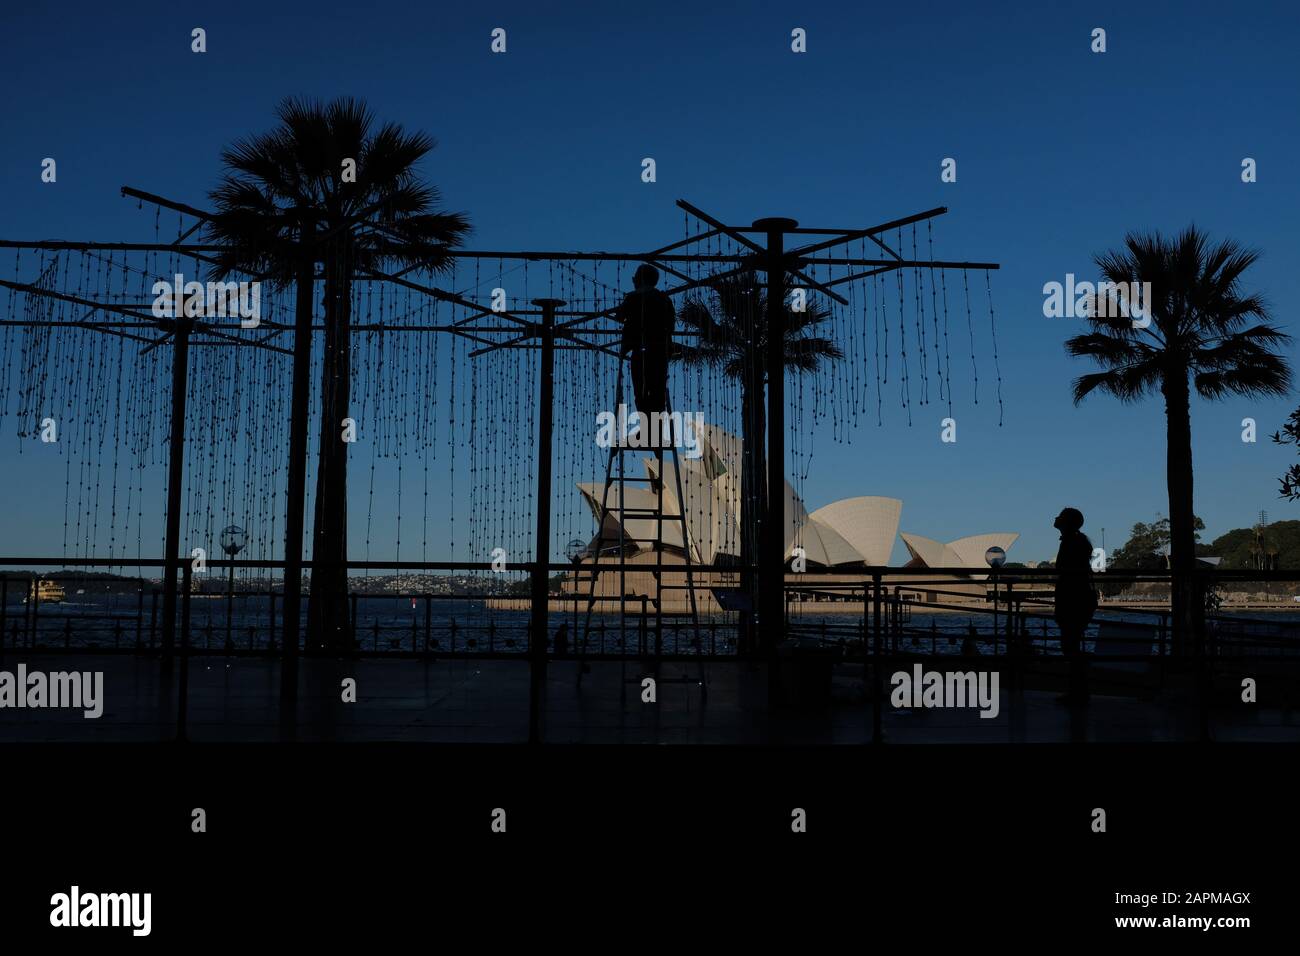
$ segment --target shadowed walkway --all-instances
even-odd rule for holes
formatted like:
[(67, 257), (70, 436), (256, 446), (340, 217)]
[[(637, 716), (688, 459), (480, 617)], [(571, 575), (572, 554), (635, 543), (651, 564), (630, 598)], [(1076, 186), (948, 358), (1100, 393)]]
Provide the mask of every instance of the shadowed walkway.
[[(399, 741), (453, 743), (517, 743), (528, 739), (528, 665), (523, 661), (304, 660), (295, 719), (282, 725), (278, 700), (279, 664), (252, 658), (195, 657), (190, 666), (187, 732), (193, 741)], [(641, 701), (641, 664), (594, 661), (578, 689), (576, 661), (558, 661), (548, 668), (544, 738), (551, 743), (863, 744), (871, 741), (872, 709), (859, 676), (842, 667), (832, 683), (832, 706), (817, 712), (767, 714), (767, 684), (764, 669), (739, 662), (707, 664), (708, 695), (703, 694), (696, 664), (672, 662), (659, 667), (656, 704)], [(997, 717), (985, 720), (975, 709), (894, 709), (886, 697), (881, 715), (882, 734), (888, 743), (998, 743), (1067, 741), (1122, 742), (1196, 740), (1200, 713), (1188, 694), (1171, 689), (1158, 700), (1095, 695), (1087, 708), (1073, 713), (1045, 689), (1012, 694), (1003, 680)], [(176, 738), (178, 678), (162, 679), (157, 661), (148, 658), (38, 654), (21, 658), (30, 671), (103, 670), (104, 676), (103, 717), (85, 720), (80, 710), (0, 709), (0, 741), (153, 741)], [(1220, 704), (1209, 715), (1214, 740), (1300, 741), (1300, 712), (1278, 707)], [(342, 702), (342, 681), (355, 678), (357, 702)], [(8, 654), (2, 668), (13, 673), (20, 659)]]

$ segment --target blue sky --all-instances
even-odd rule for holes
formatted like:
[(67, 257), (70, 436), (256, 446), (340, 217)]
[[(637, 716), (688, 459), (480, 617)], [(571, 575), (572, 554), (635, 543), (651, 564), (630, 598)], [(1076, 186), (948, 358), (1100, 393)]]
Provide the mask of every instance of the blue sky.
[[(1264, 250), (1250, 283), (1270, 300), (1277, 323), (1295, 333), (1300, 274), (1294, 267), (1300, 202), (1293, 165), (1300, 148), (1293, 46), (1300, 17), (1293, 5), (1258, 4), (1245, 11), (1210, 3), (914, 4), (878, 8), (856, 3), (474, 4), (133, 4), (6, 5), (0, 15), (0, 81), (8, 92), (0, 154), (0, 237), (150, 240), (135, 206), (117, 195), (123, 183), (203, 206), (226, 142), (272, 126), (275, 102), (288, 94), (363, 96), (380, 116), (435, 135), (440, 145), (424, 169), (450, 207), (470, 214), (477, 248), (642, 249), (680, 237), (682, 197), (734, 223), (783, 214), (807, 224), (867, 225), (938, 205), (951, 208), (935, 231), (938, 255), (1001, 262), (993, 280), (1005, 413), (1000, 429), (994, 402), (969, 403), (969, 381), (956, 377), (958, 443), (940, 443), (937, 406), (907, 421), (899, 408), (848, 446), (818, 435), (814, 472), (805, 489), (810, 509), (853, 494), (903, 497), (902, 529), (945, 539), (994, 529), (1022, 532), (1011, 559), (1034, 560), (1054, 556), (1053, 516), (1067, 503), (1085, 511), (1088, 531), (1114, 548), (1132, 524), (1166, 511), (1163, 412), (1158, 398), (1127, 408), (1099, 395), (1074, 408), (1068, 381), (1087, 369), (1061, 350), (1079, 323), (1042, 317), (1042, 285), (1070, 273), (1092, 276), (1091, 255), (1119, 244), (1129, 229), (1178, 230), (1190, 223)], [(1277, 499), (1277, 479), (1295, 455), (1266, 441), (1242, 443), (1241, 418), (1255, 417), (1262, 435), (1274, 431), (1296, 403), (1277, 401), (1194, 405), (1197, 507), (1211, 538), (1268, 510), (1274, 520), (1295, 516), (1295, 506)], [(62, 508), (62, 463), (24, 453), (7, 436), (0, 446), (0, 488), (11, 503), (22, 489), (36, 507), (6, 511), (2, 550), (60, 552), (63, 525), (41, 517)], [(40, 160), (58, 158), (58, 184), (40, 183)], [(958, 159), (958, 183), (939, 182), (943, 157)], [(508, 54), (491, 55), (489, 33), (507, 29)], [(208, 53), (190, 53), (190, 29), (206, 29)], [(1258, 161), (1258, 183), (1240, 182), (1242, 157)], [(1089, 52), (1092, 28), (1107, 29), (1107, 53)], [(658, 182), (641, 183), (640, 160), (655, 156)], [(794, 27), (807, 29), (808, 53), (789, 51)], [(983, 352), (980, 388), (992, 384), (990, 355)], [(383, 541), (388, 518), (376, 517), (375, 541)]]

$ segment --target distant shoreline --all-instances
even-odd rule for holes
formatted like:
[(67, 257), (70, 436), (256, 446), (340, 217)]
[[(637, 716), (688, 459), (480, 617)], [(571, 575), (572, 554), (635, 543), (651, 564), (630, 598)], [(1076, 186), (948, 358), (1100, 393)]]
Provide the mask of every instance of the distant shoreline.
[[(792, 614), (806, 613), (855, 615), (859, 616), (872, 607), (871, 603), (844, 601), (840, 602), (796, 602), (788, 605)], [(1289, 612), (1300, 613), (1300, 602), (1266, 604), (1225, 602), (1215, 613), (1219, 615), (1238, 612)], [(929, 614), (961, 614), (975, 611), (990, 612), (994, 606), (991, 602), (977, 601), (962, 607), (932, 607), (924, 604), (907, 602), (903, 605), (912, 610)], [(1147, 610), (1157, 612), (1169, 612), (1169, 603), (1137, 601), (1103, 601), (1098, 608), (1099, 613), (1109, 610)], [(513, 611), (529, 611), (532, 603), (526, 598), (484, 598), (485, 607), (492, 610)], [(579, 596), (576, 601), (569, 599), (560, 600), (552, 596), (548, 602), (548, 613), (572, 613), (575, 605), (579, 613), (586, 614), (585, 596)], [(619, 614), (618, 601), (600, 601), (592, 610), (593, 614)], [(665, 604), (664, 613), (676, 615), (689, 612), (689, 603), (675, 602)], [(1049, 615), (1053, 607), (1049, 602), (1039, 605), (1026, 605), (1025, 610)], [(638, 603), (629, 596), (628, 605), (630, 617), (634, 605)], [(997, 605), (1000, 611), (1005, 612), (1006, 604)], [(654, 617), (651, 611), (646, 617)]]

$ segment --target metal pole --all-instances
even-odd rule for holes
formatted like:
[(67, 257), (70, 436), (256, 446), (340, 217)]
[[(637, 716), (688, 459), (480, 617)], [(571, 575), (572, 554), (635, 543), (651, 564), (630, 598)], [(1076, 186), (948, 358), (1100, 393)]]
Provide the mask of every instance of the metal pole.
[(229, 555), (232, 562), (229, 571), (227, 603), (226, 642), (226, 647), (230, 649), (232, 642), (233, 608), (233, 601), (235, 569), (233, 563), (234, 552)]
[(182, 584), (183, 588), (182, 603), (181, 651), (177, 722), (177, 742), (187, 741), (187, 728), (189, 653), (191, 583), (192, 565), (187, 561), (184, 566)]
[(873, 602), (873, 622), (871, 642), (872, 700), (872, 743), (880, 743), (882, 739), (882, 689), (880, 652), (882, 639), (881, 629), (882, 577), (878, 571), (872, 574)]
[(425, 607), (424, 646), (424, 650), (427, 654), (430, 648), (431, 636), (431, 595), (425, 595), (424, 601)]
[(998, 602), (997, 579), (997, 567), (993, 568), (993, 653), (997, 654), (997, 634)]
[(767, 343), (765, 369), (767, 382), (767, 504), (760, 539), (759, 577), (761, 646), (769, 662), (769, 690), (775, 690), (775, 650), (780, 641), (784, 614), (784, 510), (785, 406), (784, 373), (786, 266), (784, 255), (784, 233), (798, 227), (795, 220), (783, 218), (768, 218), (755, 221), (753, 227), (767, 233), (767, 253), (765, 257), (767, 284)]
[(537, 451), (538, 471), (535, 555), (531, 584), (531, 645), (529, 743), (541, 743), (541, 707), (545, 684), (548, 613), (548, 581), (552, 463), (554, 374), (554, 330), (556, 309), (566, 303), (562, 300), (542, 298), (531, 301), (544, 310), (540, 327), (541, 349), (538, 447)]
[(313, 300), (314, 296), (314, 256), (310, 250), (314, 240), (315, 225), (311, 217), (304, 213), (301, 230), (295, 320), (295, 331), (291, 401), (290, 447), (286, 489), (285, 562), (283, 616), (283, 652), (281, 676), (281, 701), (286, 702), (296, 701), (301, 598), (306, 474), (309, 419), (309, 391), (311, 368)]
[(173, 662), (176, 622), (178, 568), (184, 450), (184, 434), (187, 390), (188, 352), (191, 323), (183, 314), (183, 302), (177, 301), (175, 307), (172, 376), (172, 401), (166, 517), (163, 594), (162, 669), (164, 675), (170, 674)]

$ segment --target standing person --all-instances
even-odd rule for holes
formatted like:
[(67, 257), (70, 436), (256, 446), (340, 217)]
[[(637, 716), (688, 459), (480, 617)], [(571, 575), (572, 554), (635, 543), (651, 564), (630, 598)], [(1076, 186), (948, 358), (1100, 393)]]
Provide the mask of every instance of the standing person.
[(1091, 561), (1093, 548), (1089, 538), (1080, 531), (1085, 519), (1079, 510), (1067, 507), (1055, 518), (1054, 525), (1061, 533), (1061, 542), (1055, 565), (1057, 571), (1066, 572), (1056, 581), (1054, 617), (1059, 627), (1062, 653), (1069, 659), (1069, 689), (1064, 700), (1075, 705), (1086, 701), (1088, 696), (1085, 659), (1082, 648), (1084, 633), (1096, 610), (1098, 599), (1092, 576)]
[(621, 354), (629, 356), (636, 410), (645, 415), (648, 429), (650, 414), (665, 411), (667, 403), (668, 360), (676, 318), (671, 298), (656, 287), (660, 276), (659, 270), (648, 264), (642, 264), (633, 275), (634, 291), (626, 295), (614, 318), (623, 324)]

